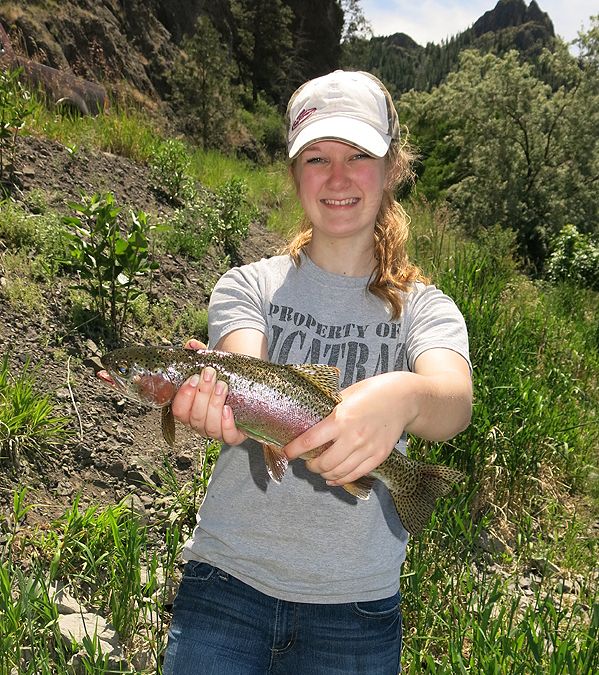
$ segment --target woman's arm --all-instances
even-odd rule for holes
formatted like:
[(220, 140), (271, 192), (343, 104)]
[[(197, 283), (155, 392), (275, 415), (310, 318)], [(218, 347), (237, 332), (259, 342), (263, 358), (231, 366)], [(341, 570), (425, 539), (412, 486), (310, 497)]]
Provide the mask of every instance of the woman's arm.
[[(241, 443), (246, 438), (245, 434), (236, 428), (231, 409), (225, 402), (227, 394), (227, 386), (225, 382), (216, 379), (214, 368), (205, 368), (200, 374), (192, 376), (180, 389), (173, 401), (172, 410), (176, 419), (192, 428), (202, 435), (219, 440), (232, 445)], [(263, 333), (255, 329), (238, 329), (228, 334), (218, 342), (214, 349), (245, 354), (263, 359), (267, 359), (267, 342)], [(185, 347), (193, 349), (202, 349), (206, 346), (196, 340), (190, 340)]]
[(435, 348), (426, 351), (417, 358), (413, 372), (394, 371), (375, 376), (356, 383), (342, 392), (343, 399), (330, 415), (284, 447), (287, 456), (290, 460), (328, 443), (332, 444), (318, 457), (308, 462), (309, 469), (320, 474), (331, 484), (341, 485), (355, 480), (373, 470), (386, 459), (404, 431), (408, 432), (429, 440), (447, 440), (466, 428), (470, 420), (472, 401), (472, 385), (469, 366), (464, 358), (452, 350)]

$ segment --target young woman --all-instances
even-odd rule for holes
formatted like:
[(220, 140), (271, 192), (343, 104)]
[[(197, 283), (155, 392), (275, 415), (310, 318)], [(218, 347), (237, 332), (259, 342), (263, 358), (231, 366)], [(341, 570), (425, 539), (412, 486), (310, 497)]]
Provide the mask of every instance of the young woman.
[(259, 446), (237, 429), (231, 410), (225, 403), (227, 388), (209, 368), (183, 385), (172, 406), (176, 417), (202, 434), (224, 442), (191, 540), (184, 546), (185, 572), (175, 604), (164, 668), (165, 675), (332, 674), (395, 675), (400, 670), (401, 632), (399, 577), (408, 538), (385, 487), (377, 483), (369, 501), (357, 501), (340, 487), (372, 471), (392, 452), (405, 452), (406, 432), (432, 440), (449, 439), (469, 424), (472, 393), (467, 334), (462, 316), (451, 299), (426, 282), (406, 254), (408, 219), (393, 197), (398, 184), (411, 178), (411, 154), (400, 137), (398, 118), (391, 99), (383, 84), (368, 73), (338, 71), (305, 83), (293, 94), (288, 107), (288, 147), (291, 174), (305, 215), (300, 232), (284, 254), (230, 270), (216, 284), (209, 307), (209, 341), (212, 348), (252, 355), (279, 363), (326, 363), (339, 367), (342, 399), (331, 414), (285, 447), (289, 460), (325, 444), (331, 444), (316, 460), (293, 462), (279, 485), (269, 479)]

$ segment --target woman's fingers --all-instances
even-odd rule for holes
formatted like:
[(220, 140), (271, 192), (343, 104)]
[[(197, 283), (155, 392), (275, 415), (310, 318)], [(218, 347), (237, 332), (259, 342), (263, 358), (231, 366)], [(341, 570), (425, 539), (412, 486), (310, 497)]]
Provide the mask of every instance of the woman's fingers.
[(207, 348), (207, 346), (202, 342), (196, 339), (192, 338), (192, 339), (188, 340), (186, 344), (184, 345), (186, 349), (197, 350), (202, 350)]

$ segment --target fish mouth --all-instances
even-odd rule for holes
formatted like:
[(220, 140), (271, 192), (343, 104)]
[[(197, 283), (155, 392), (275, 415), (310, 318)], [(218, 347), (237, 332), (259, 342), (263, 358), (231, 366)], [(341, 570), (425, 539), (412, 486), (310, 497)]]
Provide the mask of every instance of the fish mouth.
[(104, 369), (97, 372), (97, 377), (102, 381), (110, 386), (115, 388), (117, 387), (117, 383), (111, 375)]

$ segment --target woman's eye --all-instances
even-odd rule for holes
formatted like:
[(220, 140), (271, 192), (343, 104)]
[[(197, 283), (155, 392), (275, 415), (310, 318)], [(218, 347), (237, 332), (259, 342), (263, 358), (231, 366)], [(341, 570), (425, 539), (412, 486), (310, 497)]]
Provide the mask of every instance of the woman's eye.
[(313, 157), (307, 159), (306, 163), (311, 164), (315, 164), (320, 163), (324, 161), (323, 158), (319, 157)]

